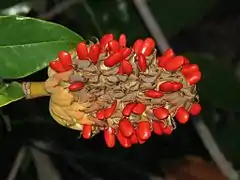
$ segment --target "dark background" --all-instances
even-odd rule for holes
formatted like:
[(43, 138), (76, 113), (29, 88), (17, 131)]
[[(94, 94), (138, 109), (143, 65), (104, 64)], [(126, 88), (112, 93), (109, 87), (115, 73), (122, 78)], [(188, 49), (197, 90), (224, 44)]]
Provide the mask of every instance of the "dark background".
[[(177, 129), (171, 136), (161, 137), (153, 135), (147, 143), (135, 146), (130, 149), (124, 149), (118, 145), (113, 149), (108, 149), (105, 145), (102, 134), (98, 135), (91, 140), (78, 139), (79, 133), (60, 126), (53, 121), (48, 112), (48, 98), (30, 100), (20, 100), (1, 109), (0, 134), (0, 179), (5, 179), (11, 170), (17, 154), (22, 146), (33, 148), (40, 149), (37, 156), (41, 157), (41, 152), (50, 157), (55, 167), (63, 179), (128, 179), (147, 179), (150, 174), (163, 176), (166, 169), (177, 165), (173, 161), (188, 155), (195, 155), (208, 160), (212, 160), (208, 152), (193, 125), (194, 118), (186, 125), (178, 125)], [(176, 53), (185, 53), (210, 54), (214, 61), (213, 65), (220, 66), (220, 69), (230, 69), (235, 76), (230, 76), (240, 81), (239, 48), (240, 11), (236, 0), (204, 0), (200, 2), (196, 0), (170, 0), (166, 1), (156, 0), (149, 0), (148, 3), (154, 15), (170, 44)], [(38, 17), (61, 24), (78, 33), (85, 39), (95, 36), (99, 37), (105, 33), (113, 32), (116, 36), (123, 32), (127, 35), (129, 44), (139, 37), (144, 38), (150, 35), (136, 8), (131, 0), (84, 0), (56, 13), (51, 14), (52, 9), (62, 5), (63, 0), (37, 0), (33, 1), (1, 0), (0, 5), (0, 14), (9, 15), (9, 9), (14, 9), (14, 13), (34, 17)], [(214, 69), (208, 73), (209, 78), (215, 75), (212, 81), (217, 81), (221, 84), (217, 87), (203, 86), (204, 92), (208, 92), (208, 88), (216, 92), (223, 89), (222, 96), (214, 97), (202, 95), (199, 88), (201, 103), (204, 109), (201, 116), (210, 129), (216, 141), (227, 158), (234, 166), (237, 171), (240, 167), (240, 149), (239, 134), (239, 97), (230, 97), (236, 101), (229, 101), (224, 107), (224, 100), (233, 95), (230, 91), (237, 87), (239, 83), (231, 87), (224, 87), (225, 75), (216, 77)], [(30, 160), (34, 156), (32, 152), (27, 154), (16, 179), (31, 180), (37, 179), (37, 165)], [(30, 81), (44, 81), (46, 77), (46, 69), (24, 79)], [(48, 167), (54, 173), (48, 163), (39, 161), (42, 169)], [(25, 11), (17, 9), (16, 5), (30, 8)], [(229, 105), (237, 108), (232, 111)], [(51, 179), (55, 179), (53, 173)], [(6, 122), (11, 123), (9, 127)], [(207, 67), (208, 63), (203, 65)], [(221, 105), (217, 103), (221, 101)], [(7, 130), (11, 127), (11, 131)]]

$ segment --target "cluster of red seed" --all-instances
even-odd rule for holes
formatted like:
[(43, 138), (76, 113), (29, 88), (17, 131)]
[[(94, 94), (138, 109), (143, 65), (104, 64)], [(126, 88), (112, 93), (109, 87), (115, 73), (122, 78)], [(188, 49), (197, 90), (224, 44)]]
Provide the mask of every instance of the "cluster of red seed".
[[(93, 116), (98, 120), (107, 122), (104, 127), (98, 127), (98, 125), (83, 125), (82, 136), (87, 139), (91, 137), (94, 127), (104, 131), (104, 137), (108, 147), (115, 147), (115, 136), (123, 147), (130, 147), (132, 144), (143, 143), (151, 136), (152, 131), (159, 135), (165, 134), (170, 135), (175, 127), (167, 122), (172, 122), (172, 118), (175, 117), (178, 122), (184, 124), (189, 120), (190, 115), (198, 115), (202, 109), (198, 102), (191, 103), (191, 107), (188, 109), (183, 105), (177, 108), (174, 112), (170, 112), (167, 105), (155, 106), (152, 109), (153, 118), (146, 115), (147, 105), (142, 102), (134, 100), (131, 102), (125, 103), (122, 109), (119, 104), (121, 104), (120, 100), (115, 99), (109, 107), (101, 109), (95, 112)], [(135, 42), (132, 48), (126, 46), (127, 41), (125, 35), (121, 34), (118, 40), (115, 40), (113, 34), (105, 34), (100, 40), (100, 42), (87, 44), (84, 42), (79, 43), (76, 48), (76, 53), (79, 60), (88, 60), (96, 66), (103, 66), (107, 69), (118, 67), (117, 75), (130, 75), (138, 71), (141, 73), (148, 73), (148, 69), (151, 68), (148, 61), (149, 57), (156, 53), (154, 40), (151, 38), (146, 38), (145, 40), (139, 39)], [(190, 64), (188, 59), (182, 56), (175, 56), (174, 52), (169, 48), (163, 55), (154, 59), (157, 61), (158, 69), (164, 72), (175, 73), (181, 73), (185, 78), (188, 87), (193, 87), (201, 78), (201, 73), (197, 64)], [(167, 80), (161, 83), (157, 88), (144, 90), (144, 96), (155, 99), (164, 97), (164, 96), (185, 89), (184, 84), (180, 82), (170, 81)], [(71, 70), (78, 71), (77, 65), (73, 63), (71, 54), (62, 50), (58, 56), (58, 60), (52, 61), (49, 66), (58, 73), (60, 73)], [(87, 86), (87, 82), (71, 82), (68, 88), (70, 92), (75, 92), (80, 90)], [(116, 125), (110, 120), (115, 111), (120, 109), (122, 113), (122, 117)], [(136, 121), (130, 118), (131, 114), (139, 115), (140, 120)], [(128, 60), (133, 57), (137, 65), (137, 69), (134, 69), (133, 64)]]

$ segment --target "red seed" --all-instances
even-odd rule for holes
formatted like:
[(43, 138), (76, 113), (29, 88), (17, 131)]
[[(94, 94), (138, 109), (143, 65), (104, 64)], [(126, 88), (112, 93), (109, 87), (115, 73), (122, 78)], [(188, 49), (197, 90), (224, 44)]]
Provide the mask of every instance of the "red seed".
[(132, 110), (136, 104), (134, 103), (128, 103), (124, 108), (122, 112), (123, 115), (125, 116), (129, 116), (132, 112)]
[(130, 75), (133, 71), (133, 70), (132, 66), (130, 62), (126, 60), (123, 60), (121, 66), (122, 64), (122, 70), (124, 74)]
[(101, 110), (97, 112), (96, 117), (101, 120), (103, 120), (105, 117), (105, 110)]
[(142, 103), (138, 103), (132, 108), (132, 112), (136, 114), (142, 114), (146, 109), (146, 105)]
[(121, 132), (125, 137), (129, 137), (133, 134), (134, 130), (134, 129), (130, 121), (128, 120), (130, 119), (124, 118), (121, 120), (120, 119), (119, 125), (119, 129)]
[(182, 74), (186, 75), (193, 72), (199, 71), (199, 66), (196, 64), (187, 64), (183, 66), (181, 71), (182, 73)]
[(87, 139), (91, 138), (92, 132), (92, 125), (85, 124), (84, 126), (83, 124), (83, 128), (82, 133), (83, 138)]
[(121, 64), (118, 69), (118, 70), (117, 74), (122, 75), (123, 73), (123, 68)]
[(193, 103), (191, 107), (189, 112), (190, 114), (195, 116), (199, 114), (201, 112), (201, 108), (202, 109), (200, 104), (196, 102), (197, 103)]
[(166, 63), (172, 58), (162, 56), (161, 57), (157, 57), (158, 63), (158, 67), (160, 67), (164, 68)]
[(147, 96), (153, 98), (159, 98), (163, 96), (164, 94), (162, 92), (154, 90), (148, 90), (145, 92), (145, 96)]
[(88, 58), (88, 50), (86, 44), (82, 42), (81, 42), (77, 45), (76, 50), (77, 54), (79, 59), (82, 60), (87, 60)]
[(124, 147), (127, 148), (131, 147), (132, 144), (131, 143), (130, 139), (124, 136), (121, 132), (122, 131), (118, 131), (117, 135), (116, 135), (120, 144)]
[(100, 45), (99, 44), (95, 44), (91, 46), (89, 52), (89, 57), (94, 65), (95, 64), (96, 64), (99, 58), (100, 52)]
[(173, 91), (179, 91), (182, 87), (183, 89), (183, 84), (178, 82), (172, 82)]
[(51, 68), (52, 69), (58, 73), (61, 73), (66, 71), (66, 70), (63, 66), (60, 61), (51, 61), (49, 64), (49, 65)]
[(121, 62), (123, 59), (122, 53), (118, 52), (117, 52), (113, 54), (112, 54), (106, 59), (104, 61), (104, 65), (108, 67), (112, 67)]
[(165, 108), (163, 107), (158, 107), (160, 108), (153, 109), (153, 113), (155, 116), (156, 117), (160, 120), (166, 119), (169, 115), (169, 111)]
[(144, 144), (146, 141), (147, 140), (142, 140), (139, 136), (139, 132), (138, 127), (135, 131), (136, 135), (138, 139), (138, 143), (140, 144)]
[(155, 41), (151, 38), (146, 38), (143, 44), (142, 45), (141, 50), (140, 48), (140, 53), (144, 55), (144, 56), (148, 56), (151, 55), (155, 47)]
[(168, 135), (172, 134), (172, 130), (173, 131), (171, 127), (170, 126), (166, 126), (163, 130), (163, 133), (167, 135)]
[(108, 129), (104, 130), (104, 137), (106, 144), (109, 148), (111, 148), (115, 146), (115, 141), (116, 137), (115, 139), (114, 129), (112, 127), (108, 127)]
[(165, 82), (164, 82), (160, 84), (159, 89), (164, 92), (170, 92), (174, 91), (173, 87), (174, 89), (172, 82), (167, 82), (169, 81)]
[(117, 100), (115, 100), (111, 107), (104, 110), (104, 117), (107, 118), (111, 117), (114, 112), (116, 109), (117, 104)]
[(177, 56), (171, 59), (167, 62), (165, 63), (164, 68), (168, 71), (175, 71), (179, 69), (184, 63), (184, 57), (182, 56)]
[(130, 140), (132, 144), (138, 144), (138, 138), (136, 132), (136, 130), (134, 130), (132, 135), (130, 136)]
[(115, 53), (119, 51), (120, 51), (121, 48), (119, 42), (115, 40), (110, 40), (112, 41), (108, 42), (108, 47), (107, 47), (109, 52)]
[(185, 108), (184, 107), (180, 107), (177, 111), (176, 115), (175, 116), (179, 123), (184, 124), (188, 121), (190, 116), (189, 115), (189, 114)]
[(131, 54), (132, 50), (129, 48), (125, 48), (121, 49), (121, 52), (124, 59), (125, 59)]
[(140, 139), (146, 141), (151, 135), (150, 123), (147, 121), (141, 121), (140, 123), (139, 121), (138, 128), (138, 134)]
[(125, 34), (121, 34), (119, 38), (119, 43), (121, 47), (126, 47), (127, 39)]
[(202, 75), (200, 71), (195, 71), (197, 72), (188, 73), (185, 77), (189, 84), (192, 85), (198, 83), (200, 80)]
[(133, 50), (134, 50), (136, 54), (138, 54), (144, 42), (142, 39), (137, 39), (139, 40), (136, 40), (133, 46)]
[(58, 55), (59, 60), (62, 65), (64, 68), (64, 69), (69, 70), (73, 68), (72, 65), (72, 59), (70, 53), (69, 53), (65, 51), (60, 51)]
[(185, 56), (184, 59), (184, 64), (189, 64), (190, 63), (189, 58), (188, 60)]
[(170, 48), (169, 48), (164, 52), (163, 56), (167, 58), (173, 58), (175, 54), (174, 53), (172, 49)]
[(71, 84), (70, 84), (69, 88), (68, 86), (69, 91), (77, 91), (81, 90), (84, 86), (85, 85), (81, 82), (75, 82)]
[(163, 134), (163, 130), (161, 125), (162, 123), (163, 122), (153, 121), (152, 126), (153, 124), (153, 129), (154, 133), (158, 135), (162, 135)]
[(144, 55), (140, 54), (138, 56), (138, 65), (141, 71), (144, 72), (146, 71), (147, 67), (146, 57)]
[(101, 52), (103, 52), (105, 47), (108, 43), (110, 41), (114, 39), (114, 38), (113, 34), (106, 34), (103, 36), (102, 37), (100, 40), (100, 44)]

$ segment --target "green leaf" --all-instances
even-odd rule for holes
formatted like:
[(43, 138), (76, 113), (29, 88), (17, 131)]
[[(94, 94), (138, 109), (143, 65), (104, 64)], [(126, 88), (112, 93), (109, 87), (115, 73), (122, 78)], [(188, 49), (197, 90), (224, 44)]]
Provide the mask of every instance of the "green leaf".
[(14, 16), (5, 16), (0, 18), (0, 64), (1, 62), (0, 71), (0, 77), (4, 79), (11, 78), (11, 79), (24, 77), (40, 70), (46, 67), (50, 61), (56, 58), (59, 51), (64, 50), (70, 50), (74, 48), (78, 42), (83, 40), (82, 37), (62, 26), (54, 23), (26, 17)]
[(13, 102), (23, 98), (24, 96), (24, 94), (22, 90), (21, 84), (20, 84), (16, 82), (13, 82), (9, 84), (1, 84), (0, 89), (0, 107), (7, 105)]
[(202, 73), (202, 78), (198, 85), (200, 95), (200, 99), (203, 98), (208, 101), (212, 103), (216, 108), (219, 108), (232, 111), (240, 111), (240, 84), (234, 74), (234, 71), (229, 68), (224, 66), (219, 59), (208, 54), (192, 53), (188, 53), (184, 55), (189, 58), (192, 63), (198, 64)]

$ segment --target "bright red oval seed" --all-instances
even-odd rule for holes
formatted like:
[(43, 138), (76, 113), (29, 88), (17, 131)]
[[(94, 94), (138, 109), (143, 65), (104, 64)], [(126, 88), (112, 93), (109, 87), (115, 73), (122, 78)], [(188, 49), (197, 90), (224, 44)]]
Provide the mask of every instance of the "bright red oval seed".
[(85, 85), (81, 82), (75, 82), (71, 84), (70, 84), (69, 88), (68, 86), (69, 91), (77, 91), (81, 90), (84, 86)]
[(146, 109), (146, 105), (142, 103), (138, 103), (133, 107), (132, 112), (136, 114), (142, 114)]
[(121, 34), (119, 38), (119, 43), (121, 47), (126, 47), (127, 39), (125, 34)]
[(82, 42), (81, 42), (77, 45), (76, 50), (77, 54), (79, 59), (82, 60), (87, 60), (88, 58), (88, 50), (86, 44)]
[(134, 103), (128, 103), (124, 108), (122, 112), (123, 115), (125, 116), (129, 116), (132, 112), (132, 110), (136, 104)]
[(119, 125), (119, 129), (121, 132), (125, 137), (129, 137), (133, 134), (134, 130), (134, 129), (130, 121), (126, 118), (125, 118), (121, 120), (120, 119)]
[(112, 54), (106, 59), (104, 61), (104, 65), (108, 67), (113, 67), (114, 66), (123, 60), (123, 57), (121, 53), (119, 52), (115, 52), (117, 53)]
[(159, 89), (164, 92), (170, 92), (174, 91), (174, 88), (172, 82), (164, 82), (160, 84)]
[(184, 107), (180, 107), (177, 111), (177, 112), (175, 116), (179, 123), (184, 124), (189, 120), (189, 114), (185, 108)]
[(113, 34), (106, 34), (103, 36), (102, 37), (100, 40), (100, 44), (101, 52), (103, 52), (105, 47), (109, 41), (113, 40), (114, 38)]
[(126, 60), (123, 60), (122, 63), (122, 70), (124, 74), (130, 75), (133, 71), (133, 70), (132, 66), (130, 62)]
[(167, 58), (173, 58), (174, 56), (174, 51), (170, 48), (169, 48), (164, 52), (163, 56)]
[(136, 40), (133, 46), (133, 50), (134, 50), (136, 54), (138, 54), (144, 42), (142, 39), (137, 39), (139, 40)]
[(60, 61), (51, 61), (49, 64), (49, 65), (51, 68), (52, 69), (58, 73), (61, 73), (66, 71), (66, 70), (63, 66)]
[(99, 120), (103, 120), (105, 117), (105, 110), (101, 110), (97, 112), (96, 116)]
[(107, 118), (111, 117), (115, 110), (116, 110), (117, 102), (116, 100), (115, 100), (111, 107), (104, 110), (104, 117)]
[(137, 62), (138, 60), (138, 65), (141, 71), (144, 72), (146, 71), (147, 67), (146, 57), (144, 55), (140, 54), (138, 56)]
[(202, 75), (200, 71), (195, 71), (197, 72), (188, 73), (185, 77), (189, 84), (192, 85), (198, 83), (200, 80)]
[(138, 144), (138, 138), (136, 132), (136, 131), (135, 129), (133, 133), (130, 137), (130, 140), (132, 144)]
[(184, 63), (184, 57), (182, 56), (177, 56), (171, 59), (167, 62), (165, 63), (164, 68), (168, 71), (175, 71), (179, 69)]
[(155, 121), (153, 121), (152, 126), (153, 124), (153, 129), (154, 133), (158, 135), (162, 135), (163, 134), (162, 125), (161, 127), (161, 122)]
[(153, 113), (155, 116), (156, 117), (160, 120), (166, 119), (169, 115), (169, 111), (165, 108), (163, 107), (158, 107), (160, 108), (153, 109)]
[(84, 126), (83, 124), (83, 128), (82, 133), (83, 138), (87, 139), (91, 138), (92, 132), (92, 125), (85, 124)]
[(100, 45), (99, 44), (95, 44), (91, 46), (89, 52), (89, 57), (94, 65), (95, 64), (96, 64), (99, 58), (100, 52)]
[(187, 64), (183, 66), (181, 72), (183, 73), (181, 74), (187, 75), (185, 74), (191, 73), (197, 71), (199, 71), (199, 66), (196, 64)]
[(123, 147), (127, 148), (131, 147), (132, 144), (131, 143), (130, 139), (124, 136), (121, 132), (122, 131), (118, 131), (117, 136), (119, 142)]
[(111, 148), (115, 146), (115, 141), (116, 137), (115, 139), (114, 129), (112, 127), (108, 127), (108, 129), (104, 130), (104, 137), (106, 144), (109, 148)]
[(58, 55), (59, 60), (62, 65), (64, 68), (64, 69), (69, 70), (73, 68), (72, 65), (72, 59), (70, 53), (69, 53), (65, 51), (60, 51)]
[(153, 98), (159, 98), (163, 96), (164, 94), (162, 92), (154, 90), (148, 90), (145, 92), (145, 96), (147, 96)]
[(200, 104), (196, 102), (197, 103), (193, 103), (189, 111), (190, 114), (195, 116), (199, 114), (201, 112), (201, 108), (202, 109)]
[(182, 87), (183, 89), (183, 84), (178, 82), (172, 82), (173, 91), (179, 91)]
[(158, 67), (160, 67), (164, 68), (166, 63), (172, 58), (162, 56), (161, 57), (157, 57), (158, 65)]
[(155, 41), (151, 38), (146, 38), (143, 44), (142, 45), (140, 52), (142, 54), (145, 56), (147, 56), (151, 55), (155, 47)]
[(108, 42), (108, 47), (107, 47), (109, 52), (111, 52), (115, 53), (121, 50), (119, 49), (121, 48), (119, 42), (115, 40), (110, 40), (112, 41)]
[(121, 49), (121, 52), (124, 59), (125, 59), (131, 54), (132, 50), (129, 48), (125, 48)]
[(140, 139), (146, 141), (151, 135), (150, 123), (147, 121), (141, 121), (140, 123), (139, 121), (138, 128), (138, 134)]

